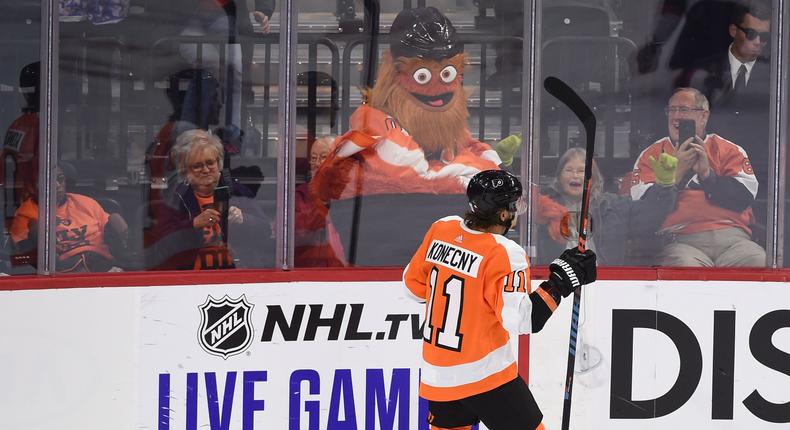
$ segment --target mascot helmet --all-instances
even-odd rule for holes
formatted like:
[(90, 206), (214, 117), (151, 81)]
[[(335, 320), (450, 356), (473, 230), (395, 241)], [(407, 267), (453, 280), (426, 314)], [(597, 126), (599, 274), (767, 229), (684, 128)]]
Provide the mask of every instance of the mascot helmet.
[(505, 209), (511, 212), (520, 213), (524, 207), (522, 198), (523, 188), (518, 178), (509, 172), (501, 170), (487, 170), (478, 173), (472, 177), (467, 187), (467, 195), (472, 212), (482, 216), (490, 216), (500, 209)]
[(439, 59), (452, 57), (464, 50), (459, 42), (455, 29), (450, 20), (434, 7), (423, 7), (421, 8), (405, 9), (396, 16), (391, 28), (390, 47), (393, 57), (414, 57), (434, 59)]

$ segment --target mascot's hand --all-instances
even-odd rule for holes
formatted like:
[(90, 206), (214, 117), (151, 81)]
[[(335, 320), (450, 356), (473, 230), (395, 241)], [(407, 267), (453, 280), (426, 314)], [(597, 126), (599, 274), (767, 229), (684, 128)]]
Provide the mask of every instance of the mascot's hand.
[(518, 151), (522, 143), (522, 138), (518, 135), (510, 135), (496, 144), (495, 149), (502, 161), (502, 164), (507, 167), (512, 164), (514, 156)]
[(311, 195), (323, 204), (327, 204), (332, 200), (340, 198), (350, 179), (352, 171), (358, 163), (357, 157), (338, 157), (337, 154), (332, 154), (319, 168), (315, 176), (311, 181)]
[(677, 169), (678, 159), (670, 154), (662, 153), (657, 160), (652, 154), (648, 159), (648, 161), (656, 176), (656, 183), (660, 185), (667, 186), (673, 185), (675, 182), (675, 174)]

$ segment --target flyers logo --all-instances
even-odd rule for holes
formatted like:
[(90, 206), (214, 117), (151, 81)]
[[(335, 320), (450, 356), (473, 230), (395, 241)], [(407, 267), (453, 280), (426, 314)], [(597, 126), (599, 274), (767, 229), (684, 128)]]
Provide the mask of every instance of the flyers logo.
[(748, 158), (745, 158), (743, 162), (742, 169), (745, 173), (752, 175), (754, 172), (750, 162)]

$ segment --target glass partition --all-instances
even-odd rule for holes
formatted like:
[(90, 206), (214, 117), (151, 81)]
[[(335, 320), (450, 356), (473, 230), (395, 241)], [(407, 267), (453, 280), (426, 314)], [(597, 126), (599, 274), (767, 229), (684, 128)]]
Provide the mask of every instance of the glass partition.
[[(470, 178), (479, 170), (505, 168), (518, 172), (522, 127), (522, 46), (524, 15), (520, 2), (442, 2), (429, 5), (389, 1), (360, 3), (340, 0), (334, 4), (300, 1), (299, 28), (299, 61), (297, 165), (295, 267), (338, 266), (405, 266), (432, 222), (447, 215), (463, 215), (467, 208), (465, 188)], [(499, 142), (513, 135), (504, 145)]]
[(31, 204), (38, 196), (38, 158), (40, 94), (40, 64), (41, 2), (37, 1), (7, 2), (0, 5), (0, 50), (4, 59), (0, 72), (0, 126), (4, 135), (0, 168), (0, 181), (2, 185), (2, 200), (4, 219), (4, 231), (2, 242), (1, 272), (12, 274), (31, 274), (36, 272), (38, 217), (36, 211), (31, 209)]
[[(769, 166), (771, 124), (769, 120), (772, 28), (772, 6), (770, 1), (682, 1), (616, 2), (591, 0), (584, 2), (543, 2), (541, 36), (541, 77), (556, 76), (570, 85), (592, 108), (597, 118), (595, 157), (591, 204), (591, 247), (598, 253), (600, 265), (677, 266), (766, 266), (765, 253), (769, 179), (774, 166)], [(576, 242), (576, 227), (582, 186), (584, 134), (581, 124), (565, 106), (544, 92), (541, 98), (538, 161), (540, 173), (537, 180), (544, 198), (538, 206), (535, 232), (538, 264), (546, 264), (564, 247)], [(563, 221), (563, 214), (570, 213), (570, 222)]]
[(58, 271), (188, 270), (273, 267), (277, 129), (277, 19), (272, 1), (191, 1), (142, 2), (117, 0), (60, 2), (58, 161), (65, 179), (58, 207)]
[[(465, 214), (465, 183), (478, 171), (496, 167), (512, 171), (534, 190), (530, 236), (522, 238), (536, 264), (547, 264), (561, 249), (575, 243), (584, 129), (569, 109), (542, 89), (543, 79), (553, 75), (570, 85), (591, 107), (597, 118), (590, 242), (604, 266), (765, 266), (773, 257), (774, 200), (772, 182), (785, 183), (771, 139), (781, 127), (770, 119), (778, 52), (778, 0), (536, 1), (539, 16), (524, 16), (524, 2), (504, 0), (438, 2), (410, 1), (299, 1), (296, 56), (296, 139), (288, 143), (278, 127), (280, 18), (274, 0), (173, 1), (89, 0), (59, 2), (56, 80), (54, 87), (58, 198), (56, 236), (57, 272), (275, 267), (276, 236), (288, 244), (285, 225), (293, 222), (295, 267), (404, 266), (429, 224), (442, 216)], [(27, 1), (3, 8), (3, 66), (0, 72), (0, 114), (5, 128), (2, 169), (5, 222), (2, 259), (5, 273), (36, 272), (38, 148), (40, 1)], [(276, 225), (278, 173), (280, 153), (295, 155), (295, 216)], [(534, 43), (524, 30), (537, 21)], [(535, 64), (523, 66), (535, 49)]]

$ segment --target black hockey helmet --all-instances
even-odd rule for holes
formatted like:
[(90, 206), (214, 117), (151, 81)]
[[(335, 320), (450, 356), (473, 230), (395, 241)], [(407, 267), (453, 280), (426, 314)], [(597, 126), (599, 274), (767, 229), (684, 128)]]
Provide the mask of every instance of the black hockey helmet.
[(447, 17), (434, 7), (424, 7), (420, 8), (406, 9), (398, 14), (393, 22), (390, 32), (390, 47), (393, 57), (413, 57), (439, 59), (452, 57), (462, 51), (462, 47), (458, 40), (455, 28)]
[(26, 65), (21, 69), (19, 77), (19, 88), (28, 105), (28, 108), (38, 111), (40, 91), (40, 62), (37, 61)]
[(525, 208), (522, 197), (523, 193), (523, 188), (518, 178), (509, 172), (502, 170), (487, 170), (478, 173), (471, 179), (467, 187), (467, 195), (472, 212), (482, 216), (492, 215), (499, 209), (505, 209), (511, 212), (519, 213)]

